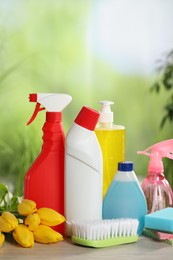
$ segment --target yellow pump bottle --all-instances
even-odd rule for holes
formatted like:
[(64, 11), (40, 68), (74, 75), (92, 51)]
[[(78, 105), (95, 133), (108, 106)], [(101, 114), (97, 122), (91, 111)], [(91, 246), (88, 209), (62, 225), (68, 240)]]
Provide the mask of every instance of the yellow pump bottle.
[(102, 151), (103, 163), (103, 190), (102, 195), (104, 199), (104, 197), (110, 184), (111, 183), (114, 176), (117, 171), (118, 166), (118, 162), (124, 161), (125, 159), (125, 127), (121, 125), (114, 125), (113, 122), (113, 113), (111, 110), (110, 105), (115, 104), (111, 101), (100, 101), (101, 107), (100, 116), (95, 131), (98, 140)]

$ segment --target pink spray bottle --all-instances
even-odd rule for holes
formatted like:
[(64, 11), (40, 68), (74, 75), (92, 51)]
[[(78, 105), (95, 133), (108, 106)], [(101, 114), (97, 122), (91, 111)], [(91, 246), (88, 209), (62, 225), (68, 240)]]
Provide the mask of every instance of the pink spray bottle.
[[(24, 185), (24, 198), (33, 200), (37, 203), (37, 208), (44, 207), (52, 208), (57, 211), (64, 216), (64, 156), (65, 139), (63, 127), (62, 122), (62, 110), (70, 103), (72, 99), (69, 95), (65, 94), (47, 93), (40, 93), (36, 94), (29, 94), (29, 102), (36, 102), (36, 107), (34, 112), (32, 116), (27, 125), (31, 123), (36, 117), (38, 112), (46, 108), (46, 121), (43, 126), (43, 145), (40, 153), (27, 172), (25, 176)], [(62, 224), (54, 228), (54, 229), (64, 234), (64, 225)], [(42, 104), (42, 108), (40, 107)]]
[[(139, 151), (136, 153), (146, 155), (150, 157), (150, 159), (148, 167), (148, 175), (143, 181), (141, 185), (147, 201), (147, 205), (148, 213), (151, 213), (164, 208), (173, 206), (173, 193), (169, 183), (166, 179), (164, 175), (164, 169), (163, 165), (162, 158), (166, 157), (170, 159), (173, 159), (173, 139), (169, 139), (171, 140), (168, 140), (157, 143), (143, 151)], [(151, 151), (150, 153), (147, 151)]]

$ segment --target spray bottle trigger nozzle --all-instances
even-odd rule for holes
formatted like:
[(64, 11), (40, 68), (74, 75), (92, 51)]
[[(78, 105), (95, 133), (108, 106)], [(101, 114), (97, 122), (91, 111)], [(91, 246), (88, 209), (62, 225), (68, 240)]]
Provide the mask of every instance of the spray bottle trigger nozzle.
[(143, 151), (138, 151), (137, 154), (142, 154), (146, 155), (150, 157), (152, 155), (149, 153), (145, 151), (147, 150)]
[(31, 124), (34, 120), (38, 113), (39, 112), (45, 109), (44, 107), (40, 108), (40, 106), (41, 104), (37, 102), (36, 105), (35, 109), (30, 119), (27, 123), (27, 125)]
[(173, 159), (173, 153), (171, 152), (167, 154), (166, 153), (166, 157), (170, 159)]

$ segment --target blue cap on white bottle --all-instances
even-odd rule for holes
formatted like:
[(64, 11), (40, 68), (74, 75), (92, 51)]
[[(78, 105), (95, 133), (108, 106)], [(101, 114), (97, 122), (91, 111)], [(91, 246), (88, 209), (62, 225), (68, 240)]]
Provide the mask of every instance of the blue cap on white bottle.
[(125, 161), (123, 162), (119, 162), (118, 165), (118, 170), (121, 171), (128, 172), (126, 171), (130, 172), (128, 171), (133, 171), (133, 162), (129, 161)]

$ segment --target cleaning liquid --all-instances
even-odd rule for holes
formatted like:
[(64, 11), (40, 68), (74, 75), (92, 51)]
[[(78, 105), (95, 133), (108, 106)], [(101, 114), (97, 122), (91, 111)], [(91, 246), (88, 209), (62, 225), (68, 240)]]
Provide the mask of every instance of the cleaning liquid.
[(118, 166), (118, 162), (123, 161), (124, 161), (125, 157), (125, 127), (121, 125), (114, 125), (113, 122), (113, 113), (110, 108), (110, 106), (114, 103), (110, 101), (101, 101), (98, 103), (100, 103), (102, 107), (100, 112), (100, 116), (95, 131), (97, 137), (100, 145), (101, 147), (103, 159), (103, 188), (102, 195), (104, 199), (104, 197), (107, 191), (107, 190), (111, 183), (114, 176), (117, 171)]
[(145, 197), (134, 171), (133, 170), (133, 162), (118, 162), (118, 170), (105, 196), (103, 203), (103, 219), (126, 218), (135, 218), (139, 220), (138, 235), (142, 235), (141, 234), (144, 228), (144, 218), (147, 212), (147, 205)]
[[(29, 98), (31, 102), (36, 102), (36, 107), (34, 112), (31, 118), (28, 123), (29, 124), (34, 120), (38, 112), (46, 108), (46, 121), (43, 127), (43, 144), (41, 152), (28, 171), (25, 176), (24, 185), (24, 198), (33, 200), (36, 202), (37, 208), (46, 207), (51, 208), (57, 211), (64, 216), (64, 153), (65, 139), (63, 127), (62, 122), (62, 111), (71, 101), (71, 96), (64, 94), (54, 94), (40, 93), (38, 94), (30, 94)], [(62, 224), (53, 228), (61, 233), (64, 233), (64, 225)], [(45, 107), (40, 108), (41, 104)]]
[(158, 210), (160, 210), (167, 207), (173, 207), (173, 194), (172, 189), (169, 183), (166, 179), (164, 173), (164, 168), (162, 160), (162, 158), (166, 157), (170, 159), (173, 159), (173, 138), (168, 140), (157, 143), (143, 151), (139, 151), (138, 154), (142, 154), (146, 155), (150, 157), (150, 159), (148, 167), (148, 173), (145, 179), (142, 181), (141, 186), (144, 192), (147, 202), (148, 213), (152, 213)]
[(94, 131), (99, 116), (98, 112), (90, 108), (84, 106), (79, 113), (70, 129), (69, 130), (66, 137), (65, 168), (65, 206), (66, 228), (66, 235), (71, 237), (71, 229), (73, 221), (84, 220), (98, 220), (102, 219), (102, 154), (101, 149)]

